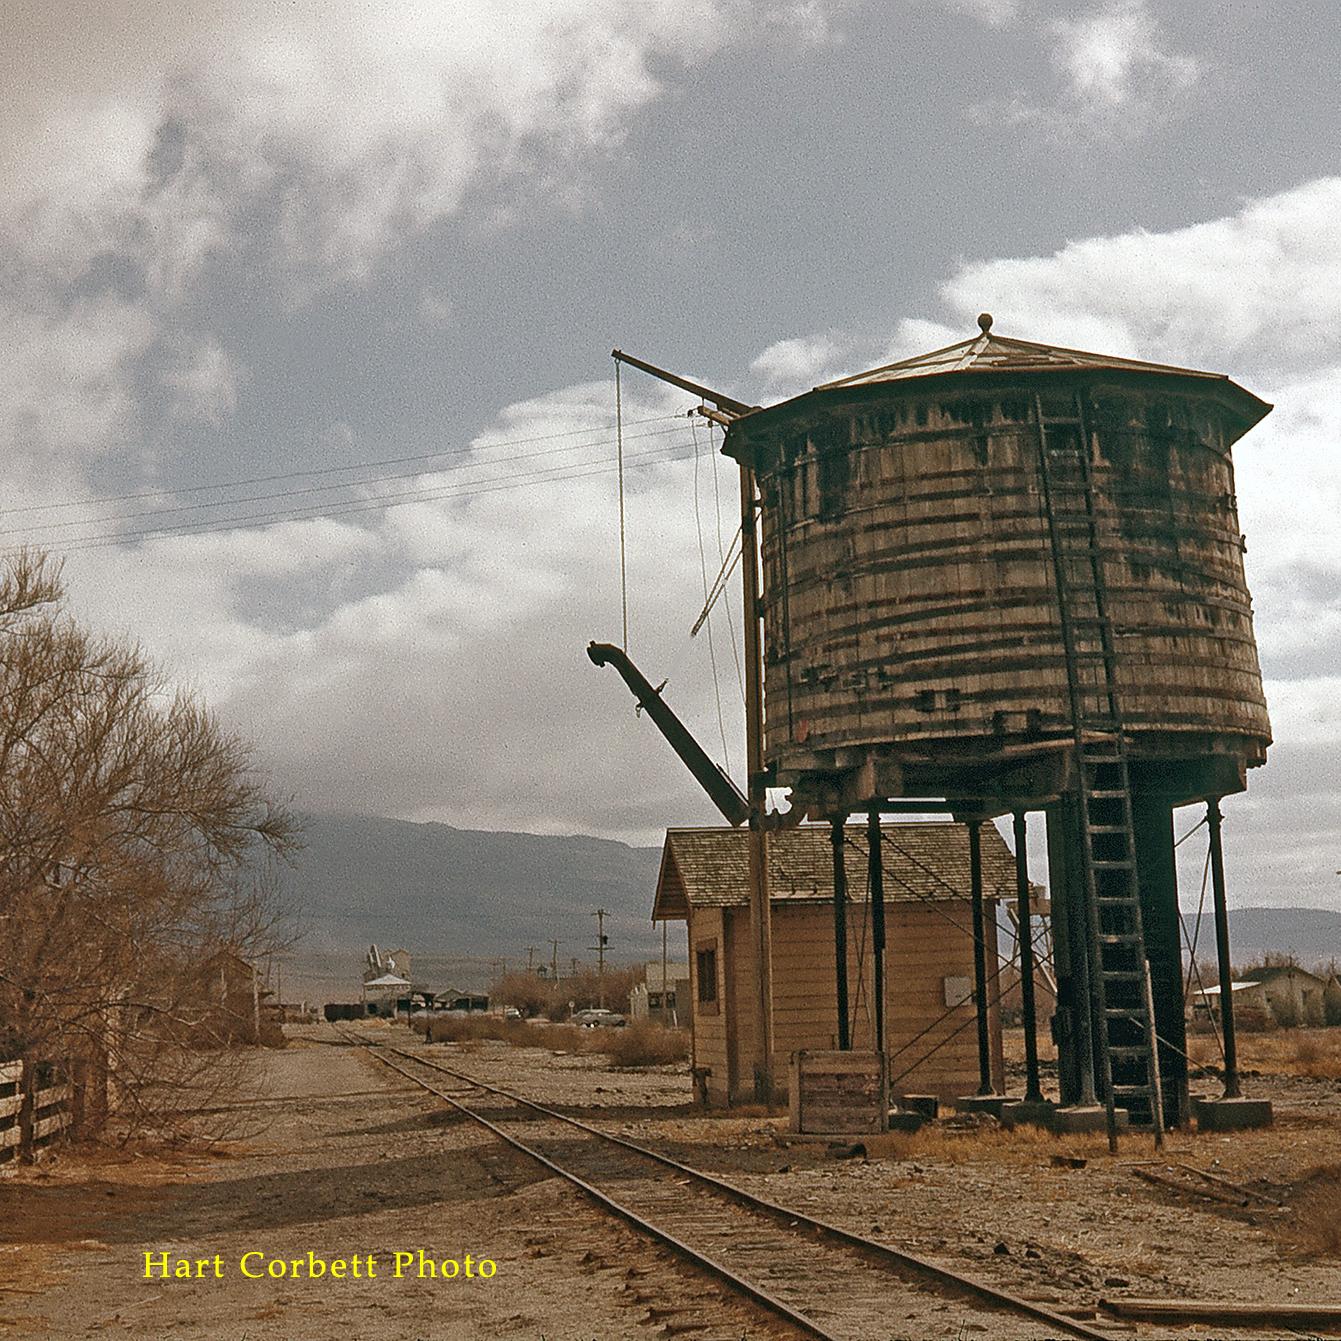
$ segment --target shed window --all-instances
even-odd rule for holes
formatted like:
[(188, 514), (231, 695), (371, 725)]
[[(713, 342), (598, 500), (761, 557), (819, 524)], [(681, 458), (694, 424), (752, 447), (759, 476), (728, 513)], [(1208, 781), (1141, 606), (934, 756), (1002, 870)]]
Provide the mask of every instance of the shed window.
[(716, 948), (697, 950), (696, 958), (697, 1000), (701, 1005), (714, 1005), (717, 1001), (717, 979)]

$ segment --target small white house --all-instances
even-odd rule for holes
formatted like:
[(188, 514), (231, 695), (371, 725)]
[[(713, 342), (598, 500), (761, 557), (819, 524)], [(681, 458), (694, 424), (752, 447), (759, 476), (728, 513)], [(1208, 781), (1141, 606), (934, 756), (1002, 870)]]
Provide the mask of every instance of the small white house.
[[(687, 1024), (690, 981), (689, 963), (666, 963), (664, 978), (662, 960), (647, 962), (644, 982), (635, 985), (630, 991), (630, 1016), (634, 1021), (649, 1020), (669, 1026)], [(682, 1022), (681, 1011), (685, 1012)]]

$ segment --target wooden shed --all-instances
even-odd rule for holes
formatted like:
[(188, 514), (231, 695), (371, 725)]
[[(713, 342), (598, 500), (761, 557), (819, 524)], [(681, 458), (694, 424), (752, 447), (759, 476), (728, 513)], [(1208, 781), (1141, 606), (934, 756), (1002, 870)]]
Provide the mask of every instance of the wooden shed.
[[(901, 822), (882, 825), (887, 938), (886, 1000), (890, 1087), (894, 1095), (916, 1093), (951, 1098), (970, 1093), (979, 1085), (967, 826), (945, 822)], [(747, 834), (738, 828), (668, 829), (656, 891), (653, 920), (686, 920), (690, 953), (693, 1061), (702, 1096), (712, 1105), (752, 1098), (751, 962), (748, 950)], [(828, 825), (806, 825), (772, 834), (769, 845), (775, 1076), (785, 1077), (793, 1051), (837, 1047), (832, 850)], [(848, 893), (848, 984), (853, 1048), (870, 1049), (875, 1039), (865, 825), (850, 825), (845, 850)], [(997, 993), (996, 903), (1014, 894), (1014, 858), (993, 825), (981, 827), (991, 1053), (994, 1077), (999, 1087), (1003, 1072)]]

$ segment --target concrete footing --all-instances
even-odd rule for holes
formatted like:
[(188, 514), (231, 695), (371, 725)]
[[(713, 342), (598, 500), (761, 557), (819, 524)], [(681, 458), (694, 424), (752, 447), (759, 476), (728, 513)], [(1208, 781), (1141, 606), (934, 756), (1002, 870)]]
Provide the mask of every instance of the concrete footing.
[(1057, 1107), (1052, 1115), (1051, 1129), (1060, 1134), (1082, 1133), (1104, 1131), (1107, 1125), (1105, 1108), (1101, 1106), (1077, 1106)]
[(904, 1094), (896, 1096), (895, 1101), (900, 1108), (920, 1114), (928, 1120), (936, 1120), (940, 1114), (940, 1102), (937, 1096), (920, 1094)]
[(1191, 1103), (1199, 1131), (1223, 1132), (1256, 1129), (1271, 1125), (1273, 1118), (1272, 1104), (1269, 1100), (1238, 1097), (1234, 1098), (1195, 1097)]
[(1008, 1103), (1012, 1102), (1008, 1096), (993, 1094), (986, 1095), (978, 1094), (954, 1099), (955, 1109), (962, 1113), (987, 1113), (1000, 1120), (1003, 1107)]
[(916, 1132), (929, 1120), (923, 1113), (910, 1109), (890, 1110), (887, 1116), (887, 1130), (894, 1132)]
[(1000, 1115), (1003, 1125), (1008, 1128), (1019, 1126), (1034, 1126), (1051, 1129), (1057, 1106), (1049, 1100), (1032, 1101), (1020, 1100), (1009, 1102), (1003, 1106)]

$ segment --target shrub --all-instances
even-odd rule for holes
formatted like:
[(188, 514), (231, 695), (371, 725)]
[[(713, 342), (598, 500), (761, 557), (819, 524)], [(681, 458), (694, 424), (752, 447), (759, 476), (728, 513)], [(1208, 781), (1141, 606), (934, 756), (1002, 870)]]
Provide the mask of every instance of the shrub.
[(683, 1030), (667, 1028), (658, 1024), (643, 1021), (620, 1029), (599, 1031), (607, 1035), (600, 1045), (600, 1050), (607, 1054), (615, 1065), (629, 1067), (664, 1065), (687, 1060), (689, 1051), (688, 1034)]
[(1329, 1166), (1314, 1170), (1302, 1183), (1289, 1205), (1290, 1217), (1281, 1227), (1285, 1235), (1313, 1255), (1341, 1257), (1341, 1216), (1338, 1212), (1338, 1204), (1341, 1200), (1341, 1166)]

